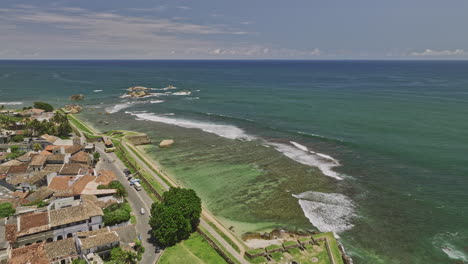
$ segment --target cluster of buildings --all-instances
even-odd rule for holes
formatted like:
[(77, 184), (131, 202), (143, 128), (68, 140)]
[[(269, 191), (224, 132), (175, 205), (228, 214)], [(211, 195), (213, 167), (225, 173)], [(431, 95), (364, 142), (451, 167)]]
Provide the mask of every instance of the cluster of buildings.
[[(112, 248), (119, 246), (131, 250), (137, 236), (135, 226), (128, 222), (112, 227), (104, 226), (104, 208), (115, 203), (122, 203), (123, 199), (116, 196), (117, 190), (113, 189), (97, 188), (101, 185), (105, 186), (116, 179), (114, 172), (106, 170), (97, 170), (93, 154), (95, 150), (94, 145), (82, 142), (80, 138), (65, 140), (47, 134), (34, 138), (25, 145), (40, 144), (41, 150), (34, 150), (24, 145), (25, 154), (13, 159), (0, 159), (0, 203), (10, 202), (17, 211), (14, 215), (0, 219), (0, 264), (48, 263), (67, 264), (78, 258), (84, 259), (89, 263), (102, 263), (102, 257), (107, 256)], [(15, 144), (5, 141), (0, 146), (0, 150), (9, 153), (8, 149)]]

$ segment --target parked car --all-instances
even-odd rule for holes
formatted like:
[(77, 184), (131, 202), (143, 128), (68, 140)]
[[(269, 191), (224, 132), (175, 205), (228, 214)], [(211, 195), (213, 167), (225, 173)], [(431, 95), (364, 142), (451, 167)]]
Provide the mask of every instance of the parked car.
[(123, 171), (123, 173), (127, 176), (131, 174), (130, 170), (127, 168), (126, 167)]
[(134, 187), (137, 191), (140, 191), (142, 188), (139, 182), (132, 182)]
[(146, 209), (142, 208), (141, 207), (140, 212), (143, 216), (144, 215), (146, 211), (144, 210)]
[(131, 177), (126, 178), (129, 180), (127, 181), (130, 181), (134, 178), (130, 176)]

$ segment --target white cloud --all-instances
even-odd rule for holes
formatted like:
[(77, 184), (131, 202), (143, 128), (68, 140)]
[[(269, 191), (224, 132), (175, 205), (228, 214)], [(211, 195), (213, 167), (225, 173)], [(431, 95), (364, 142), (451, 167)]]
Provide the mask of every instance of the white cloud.
[(468, 53), (463, 50), (464, 49), (446, 50), (439, 50), (425, 49), (424, 51), (420, 52), (413, 52), (409, 54), (412, 56), (463, 56), (468, 55)]
[(176, 6), (177, 9), (187, 10), (191, 10), (192, 8), (188, 6)]
[(314, 49), (308, 53), (312, 56), (319, 56), (321, 55), (321, 51), (317, 48)]

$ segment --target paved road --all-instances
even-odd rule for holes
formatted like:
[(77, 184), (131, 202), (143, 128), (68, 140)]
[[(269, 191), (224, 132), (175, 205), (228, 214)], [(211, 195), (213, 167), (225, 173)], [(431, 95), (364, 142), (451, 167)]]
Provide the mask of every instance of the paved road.
[[(203, 219), (200, 219), (200, 224), (227, 250), (241, 263), (248, 263), (226, 240)], [(132, 157), (136, 161), (137, 161), (142, 168), (153, 176), (165, 189), (169, 189), (169, 185), (161, 179), (159, 175), (158, 175), (143, 162), (138, 156), (134, 154), (134, 152), (130, 150), (125, 141), (122, 145)], [(213, 217), (204, 210), (203, 215), (209, 219)], [(236, 241), (235, 239), (231, 239), (232, 241)], [(243, 248), (240, 245), (239, 248)], [(216, 224), (213, 220), (212, 222)]]
[[(142, 259), (139, 263), (143, 264), (154, 264), (162, 252), (156, 254), (156, 247), (150, 234), (151, 228), (149, 224), (149, 218), (152, 201), (145, 191), (136, 191), (133, 187), (129, 185), (128, 181), (123, 173), (124, 165), (117, 157), (114, 153), (105, 153), (103, 143), (96, 143), (96, 150), (101, 154), (101, 158), (96, 167), (97, 170), (110, 170), (114, 172), (118, 178), (119, 181), (123, 183), (128, 194), (127, 200), (130, 204), (137, 219), (136, 227), (138, 234), (140, 234), (142, 238), (142, 243), (145, 249)], [(144, 215), (140, 215), (140, 208), (145, 208), (146, 212)]]

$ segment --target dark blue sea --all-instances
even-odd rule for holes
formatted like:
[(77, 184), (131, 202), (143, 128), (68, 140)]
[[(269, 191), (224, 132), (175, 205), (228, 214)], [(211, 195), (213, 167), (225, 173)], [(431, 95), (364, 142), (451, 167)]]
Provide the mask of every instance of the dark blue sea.
[[(10, 108), (21, 108), (39, 100), (49, 102), (58, 107), (71, 103), (67, 97), (74, 94), (84, 94), (84, 110), (79, 116), (100, 130), (129, 129), (148, 133), (154, 142), (168, 138), (175, 139), (174, 148), (163, 150), (149, 145), (143, 149), (182, 184), (196, 190), (207, 207), (239, 236), (247, 232), (276, 229), (334, 231), (356, 263), (468, 263), (468, 61), (0, 61), (0, 104)], [(125, 97), (125, 89), (136, 85), (151, 88), (149, 97), (137, 99)]]

